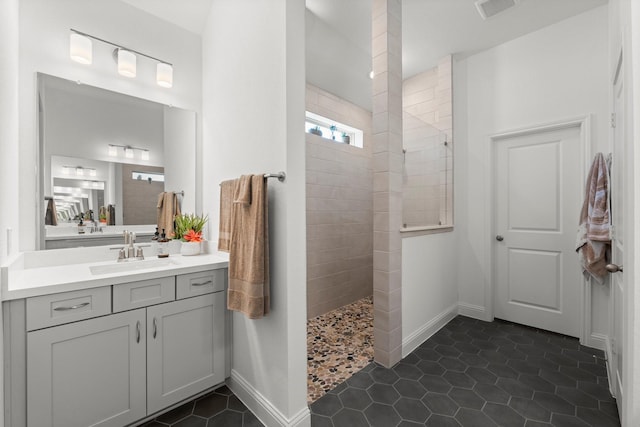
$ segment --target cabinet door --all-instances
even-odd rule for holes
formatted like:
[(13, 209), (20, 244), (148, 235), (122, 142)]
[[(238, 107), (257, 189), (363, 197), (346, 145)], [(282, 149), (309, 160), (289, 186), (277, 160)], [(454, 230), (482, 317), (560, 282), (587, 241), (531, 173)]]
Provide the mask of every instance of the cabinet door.
[(149, 415), (190, 396), (222, 382), (224, 378), (224, 345), (225, 321), (224, 292), (219, 292), (159, 305), (147, 308), (147, 405)]
[(27, 421), (29, 427), (66, 427), (107, 426), (120, 427), (146, 416), (145, 397), (145, 310), (142, 309), (39, 330), (27, 333)]

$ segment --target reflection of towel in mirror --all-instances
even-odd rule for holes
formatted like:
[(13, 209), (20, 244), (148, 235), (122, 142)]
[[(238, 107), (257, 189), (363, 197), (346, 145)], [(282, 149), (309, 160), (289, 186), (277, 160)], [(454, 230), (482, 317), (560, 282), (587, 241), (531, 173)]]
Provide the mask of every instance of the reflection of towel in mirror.
[(57, 212), (55, 204), (53, 198), (50, 198), (47, 203), (47, 206), (45, 216), (45, 225), (50, 225), (57, 226)]
[(607, 272), (605, 268), (610, 256), (611, 234), (609, 194), (609, 171), (603, 153), (597, 153), (588, 174), (585, 192), (585, 197), (581, 213), (576, 246), (583, 272), (586, 277), (591, 277), (601, 284)]
[(178, 197), (174, 192), (163, 192), (158, 195), (157, 212), (157, 225), (160, 231), (164, 230), (164, 232), (169, 239), (173, 238), (174, 232), (174, 217), (181, 214)]
[(233, 194), (234, 202), (229, 204), (231, 208), (231, 217), (229, 259), (229, 283), (227, 307), (231, 310), (242, 312), (250, 319), (258, 319), (268, 314), (270, 309), (268, 229), (267, 183), (263, 175), (243, 176), (244, 177), (233, 181)]

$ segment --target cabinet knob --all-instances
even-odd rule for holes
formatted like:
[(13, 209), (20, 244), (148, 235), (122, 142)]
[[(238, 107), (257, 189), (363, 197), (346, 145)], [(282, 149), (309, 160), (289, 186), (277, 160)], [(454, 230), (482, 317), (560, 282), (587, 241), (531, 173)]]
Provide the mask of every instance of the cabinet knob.
[(504, 240), (504, 237), (501, 235), (497, 235), (496, 238), (496, 240), (500, 242)]

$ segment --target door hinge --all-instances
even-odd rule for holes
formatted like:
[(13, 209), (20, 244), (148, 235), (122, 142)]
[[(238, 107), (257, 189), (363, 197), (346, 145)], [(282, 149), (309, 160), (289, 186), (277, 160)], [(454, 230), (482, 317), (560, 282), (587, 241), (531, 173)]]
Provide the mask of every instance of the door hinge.
[(611, 127), (614, 128), (616, 127), (616, 113), (611, 113), (610, 124)]

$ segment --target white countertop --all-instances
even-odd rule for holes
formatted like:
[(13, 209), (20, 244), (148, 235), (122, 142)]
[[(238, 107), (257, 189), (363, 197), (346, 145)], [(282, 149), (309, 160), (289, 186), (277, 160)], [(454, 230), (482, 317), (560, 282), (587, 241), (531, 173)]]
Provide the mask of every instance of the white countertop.
[[(90, 267), (99, 267), (117, 264), (114, 258), (115, 252), (100, 248), (79, 248), (21, 253), (0, 269), (2, 285), (1, 300), (5, 301), (62, 292), (119, 284), (129, 282), (195, 272), (219, 268), (226, 268), (228, 264), (228, 253), (218, 252), (193, 256), (184, 256), (177, 254), (171, 254), (166, 265), (158, 265), (156, 256), (148, 257), (143, 261), (130, 261), (130, 263), (139, 263), (134, 271), (122, 271), (99, 274), (92, 273)], [(149, 269), (142, 264), (148, 263)], [(68, 262), (75, 259), (75, 263)], [(97, 262), (90, 262), (93, 258)], [(105, 258), (104, 253), (110, 256)]]

